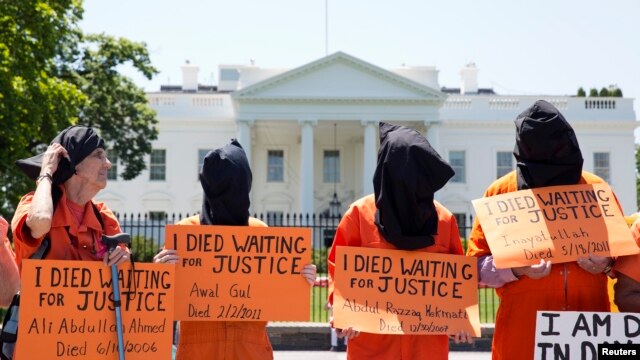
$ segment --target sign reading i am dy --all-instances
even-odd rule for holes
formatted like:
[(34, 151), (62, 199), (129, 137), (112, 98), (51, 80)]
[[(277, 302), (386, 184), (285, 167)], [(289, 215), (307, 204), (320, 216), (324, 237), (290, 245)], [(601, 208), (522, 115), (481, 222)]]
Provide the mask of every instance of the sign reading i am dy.
[[(119, 352), (111, 270), (100, 261), (25, 260), (22, 266), (22, 283), (20, 303), (19, 330), (16, 354), (22, 359), (116, 359)], [(118, 280), (120, 290), (124, 352), (127, 359), (167, 359), (171, 357), (173, 332), (174, 267), (158, 264), (137, 263), (134, 269), (129, 262), (118, 267)]]
[(334, 326), (338, 328), (352, 327), (358, 331), (382, 334), (419, 334), (423, 335), (454, 334), (460, 331), (466, 331), (480, 337), (480, 329), (477, 288), (477, 263), (475, 257), (424, 252), (340, 246), (336, 251), (336, 261), (333, 298)]
[(556, 186), (524, 190), (473, 200), (473, 205), (493, 256), (496, 268), (509, 268), (537, 264), (542, 259), (557, 263), (569, 262), (586, 257), (590, 254), (602, 256), (618, 256), (636, 254), (640, 251), (629, 230), (616, 199), (608, 185), (604, 183), (563, 186)]
[(310, 313), (310, 287), (301, 274), (302, 268), (311, 262), (311, 228), (192, 225), (168, 225), (166, 229), (165, 246), (169, 249), (176, 249), (180, 260), (176, 270), (176, 320), (203, 321), (308, 321)]

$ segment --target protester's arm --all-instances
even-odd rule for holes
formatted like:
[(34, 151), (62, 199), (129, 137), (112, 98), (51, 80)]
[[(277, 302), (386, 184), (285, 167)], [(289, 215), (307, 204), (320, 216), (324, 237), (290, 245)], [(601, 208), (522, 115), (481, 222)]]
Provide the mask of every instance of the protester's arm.
[(68, 157), (67, 151), (59, 143), (54, 143), (48, 147), (44, 154), (40, 174), (41, 178), (38, 179), (35, 192), (32, 201), (26, 220), (26, 224), (30, 231), (31, 235), (34, 239), (38, 239), (42, 237), (50, 231), (54, 209), (51, 194), (52, 184), (52, 177), (58, 167), (59, 162), (62, 157)]
[(493, 288), (498, 288), (503, 286), (507, 283), (518, 280), (518, 278), (510, 268), (504, 269), (497, 269), (494, 262), (493, 255), (483, 255), (478, 258), (478, 272), (480, 280), (479, 281), (481, 285)]
[(621, 312), (629, 312), (640, 313), (640, 282), (637, 281), (621, 273), (617, 274), (618, 279), (614, 287), (614, 301)]
[(0, 217), (0, 279), (3, 279), (0, 282), (0, 307), (4, 307), (9, 305), (13, 296), (20, 289), (20, 281), (19, 272), (15, 260), (13, 252), (7, 239), (8, 224), (4, 218)]
[(155, 263), (160, 263), (177, 264), (179, 260), (179, 256), (177, 254), (177, 250), (171, 249), (164, 249), (154, 256), (153, 261)]

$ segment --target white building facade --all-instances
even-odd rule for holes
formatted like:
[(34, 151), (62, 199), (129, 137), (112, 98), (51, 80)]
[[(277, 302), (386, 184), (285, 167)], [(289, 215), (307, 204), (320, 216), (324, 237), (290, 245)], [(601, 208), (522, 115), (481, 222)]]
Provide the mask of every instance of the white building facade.
[(252, 212), (266, 214), (309, 213), (326, 213), (335, 191), (343, 213), (351, 202), (373, 191), (372, 178), (376, 163), (378, 144), (378, 123), (382, 121), (409, 126), (425, 134), (433, 146), (456, 169), (456, 176), (435, 196), (465, 224), (473, 211), (471, 200), (481, 197), (486, 187), (498, 177), (514, 168), (515, 117), (539, 98), (553, 103), (574, 127), (583, 153), (585, 170), (594, 172), (607, 180), (617, 195), (625, 213), (636, 211), (634, 130), (637, 126), (632, 98), (592, 98), (565, 96), (516, 96), (498, 95), (477, 85), (477, 69), (471, 64), (461, 71), (462, 84), (459, 89), (440, 88), (435, 67), (411, 67), (394, 70), (386, 70), (344, 53), (339, 52), (292, 70), (228, 65), (220, 66), (218, 87), (197, 85), (197, 66), (184, 65), (182, 86), (164, 87), (161, 92), (148, 93), (148, 100), (159, 119), (159, 137), (154, 143), (147, 170), (134, 180), (124, 181), (117, 177), (115, 167), (108, 187), (96, 197), (118, 212), (156, 215), (199, 212), (203, 194), (198, 179), (198, 171), (206, 152), (237, 138), (247, 152), (253, 172)]

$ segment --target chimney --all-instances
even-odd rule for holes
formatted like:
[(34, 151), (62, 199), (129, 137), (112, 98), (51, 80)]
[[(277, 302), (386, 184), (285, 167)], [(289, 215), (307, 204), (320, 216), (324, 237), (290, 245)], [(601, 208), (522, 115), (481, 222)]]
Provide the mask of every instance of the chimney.
[(185, 64), (181, 67), (182, 71), (182, 91), (191, 91), (195, 92), (198, 88), (198, 78), (199, 66), (191, 65), (188, 59)]
[(471, 62), (466, 65), (465, 68), (461, 69), (460, 74), (462, 82), (461, 87), (461, 94), (467, 94), (478, 93), (478, 73), (479, 69), (476, 67), (475, 63)]

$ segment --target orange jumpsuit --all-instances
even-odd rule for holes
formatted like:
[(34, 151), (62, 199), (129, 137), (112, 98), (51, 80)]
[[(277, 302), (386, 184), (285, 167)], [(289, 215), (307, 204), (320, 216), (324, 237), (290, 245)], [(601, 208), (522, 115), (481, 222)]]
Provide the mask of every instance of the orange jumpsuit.
[[(85, 204), (83, 224), (78, 225), (67, 205), (67, 199), (64, 187), (60, 186), (62, 190), (62, 195), (53, 216), (51, 228), (48, 234), (50, 239), (50, 248), (44, 259), (67, 260), (102, 260), (97, 254), (103, 246), (100, 241), (103, 233), (107, 235), (113, 235), (121, 232), (120, 226), (115, 216), (104, 203), (95, 203), (104, 223), (104, 230), (90, 203)], [(37, 239), (33, 238), (26, 224), (26, 220), (33, 198), (33, 191), (23, 196), (17, 207), (11, 224), (13, 233), (17, 266), (21, 269), (23, 259), (27, 259), (36, 252), (45, 236)]]
[[(254, 322), (250, 321), (181, 321), (176, 360), (268, 360), (273, 359), (273, 351), (266, 330), (267, 322), (261, 321)], [(177, 225), (200, 225), (200, 220), (198, 215), (181, 220)], [(267, 225), (260, 220), (249, 217), (249, 226), (266, 227)]]
[[(627, 256), (617, 258), (614, 268), (615, 271), (623, 274), (635, 280), (636, 281), (640, 282), (640, 253), (635, 255)], [(632, 232), (634, 237), (640, 246), (640, 221), (636, 221), (631, 227)]]
[[(407, 359), (448, 359), (449, 341), (447, 335), (393, 335), (365, 333), (361, 332), (357, 337), (349, 340), (347, 348), (347, 358), (351, 360), (364, 359), (368, 360)], [(368, 195), (354, 202), (343, 217), (337, 229), (332, 247), (328, 256), (328, 261), (330, 280), (330, 289), (333, 289), (333, 279), (335, 268), (336, 246), (343, 246), (364, 247), (390, 249), (397, 249), (382, 237), (374, 221), (376, 210), (374, 195)], [(438, 216), (438, 226), (437, 235), (434, 235), (435, 244), (415, 251), (453, 254), (463, 254), (457, 223), (454, 217), (444, 206), (434, 201)], [(332, 292), (328, 300), (333, 303)]]
[[(495, 323), (492, 348), (492, 358), (510, 360), (533, 359), (534, 355), (536, 319), (536, 312), (540, 310), (557, 311), (586, 311), (609, 312), (609, 301), (607, 291), (607, 276), (603, 274), (593, 275), (583, 270), (574, 262), (559, 264), (554, 264), (549, 275), (536, 281), (525, 276), (518, 280), (508, 283), (496, 289), (500, 302)], [(466, 255), (479, 257), (491, 253), (480, 224), (476, 218), (474, 222)], [(485, 192), (484, 197), (517, 191), (516, 171), (514, 171), (495, 181)], [(583, 171), (579, 184), (599, 183), (603, 180), (592, 174)]]

